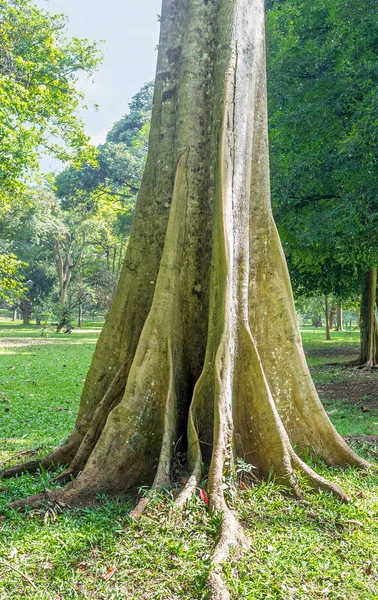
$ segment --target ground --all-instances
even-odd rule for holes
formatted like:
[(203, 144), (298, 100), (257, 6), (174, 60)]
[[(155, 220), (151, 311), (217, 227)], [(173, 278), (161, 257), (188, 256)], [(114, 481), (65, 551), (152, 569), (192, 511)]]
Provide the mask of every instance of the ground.
[[(8, 501), (53, 486), (51, 474), (44, 472), (34, 477), (27, 475), (3, 483), (0, 507), (0, 599), (107, 600), (201, 599), (219, 527), (219, 515), (210, 515), (206, 505), (198, 494), (181, 513), (173, 512), (169, 492), (163, 497), (157, 495), (139, 524), (131, 523), (127, 516), (133, 504), (100, 498), (101, 506), (94, 509), (58, 513), (54, 511), (32, 512), (26, 516), (7, 510)], [(308, 494), (301, 502), (289, 498), (272, 482), (250, 487), (239, 486), (236, 495), (231, 481), (227, 492), (229, 501), (237, 510), (252, 540), (251, 549), (240, 557), (234, 556), (224, 570), (233, 599), (309, 600), (321, 598), (356, 600), (378, 600), (378, 477), (349, 469), (345, 473), (334, 468), (327, 476), (341, 484), (351, 496), (351, 504), (343, 505), (324, 494)], [(50, 331), (42, 338), (40, 328), (0, 323), (0, 462), (22, 452), (18, 459), (31, 456), (25, 452), (37, 447), (41, 455), (64, 438), (73, 426), (81, 388), (99, 331), (94, 327), (58, 336)], [(332, 342), (325, 342), (323, 330), (303, 330), (303, 336), (308, 360), (317, 388), (334, 424), (359, 452), (374, 460), (378, 452), (378, 372), (366, 373), (343, 365), (358, 354), (358, 332), (334, 333)], [(326, 468), (318, 461), (315, 468), (324, 475)], [(243, 481), (249, 474), (238, 473)]]

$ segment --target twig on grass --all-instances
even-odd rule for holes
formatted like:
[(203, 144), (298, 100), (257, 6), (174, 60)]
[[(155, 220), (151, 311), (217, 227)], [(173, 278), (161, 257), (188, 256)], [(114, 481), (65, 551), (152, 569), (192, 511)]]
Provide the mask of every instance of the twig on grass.
[(21, 451), (9, 458), (1, 462), (0, 461), (0, 466), (2, 466), (15, 459), (28, 454), (33, 454), (38, 452), (42, 447), (43, 446), (39, 446), (39, 447), (33, 449), (29, 449)]
[(34, 583), (29, 577), (7, 562), (1, 559), (0, 560), (0, 565), (2, 565), (14, 571), (27, 581), (35, 590), (36, 591), (38, 591), (38, 589)]

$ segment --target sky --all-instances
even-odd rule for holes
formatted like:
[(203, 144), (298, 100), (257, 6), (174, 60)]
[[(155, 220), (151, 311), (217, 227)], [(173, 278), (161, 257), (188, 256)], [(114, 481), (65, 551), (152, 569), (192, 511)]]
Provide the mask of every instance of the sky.
[[(80, 81), (80, 88), (86, 93), (86, 101), (90, 109), (80, 114), (86, 125), (86, 133), (91, 136), (93, 144), (98, 145), (105, 140), (106, 134), (114, 122), (127, 112), (130, 100), (144, 83), (154, 78), (157, 58), (156, 44), (158, 44), (159, 28), (157, 17), (161, 10), (161, 0), (35, 0), (36, 5), (45, 9), (52, 13), (65, 13), (69, 19), (66, 35), (87, 38), (91, 40), (103, 40), (104, 60), (97, 72), (90, 80)], [(49, 170), (57, 166), (49, 157), (42, 160), (42, 170)], [(100, 105), (98, 110), (91, 108), (94, 104)]]

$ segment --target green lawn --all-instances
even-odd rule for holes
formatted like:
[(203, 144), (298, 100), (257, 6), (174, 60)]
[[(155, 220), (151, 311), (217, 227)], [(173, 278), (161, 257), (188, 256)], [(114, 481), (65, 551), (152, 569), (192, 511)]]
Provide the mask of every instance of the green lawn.
[[(138, 524), (130, 524), (127, 517), (131, 504), (102, 498), (101, 507), (57, 514), (41, 512), (15, 513), (6, 508), (9, 501), (52, 486), (50, 473), (40, 473), (35, 476), (25, 475), (15, 480), (4, 481), (0, 504), (0, 576), (0, 599), (103, 600), (198, 599), (206, 597), (202, 591), (219, 529), (219, 516), (210, 514), (199, 498), (194, 498), (182, 513), (172, 513), (170, 495), (156, 498)], [(233, 599), (251, 599), (304, 600), (322, 598), (357, 600), (378, 599), (378, 475), (353, 471), (327, 470), (319, 463), (317, 469), (342, 485), (351, 495), (351, 503), (344, 506), (326, 495), (307, 494), (301, 502), (289, 498), (272, 483), (239, 490), (232, 502), (252, 540), (251, 548), (240, 557), (233, 557), (224, 569)], [(81, 388), (100, 329), (75, 330), (69, 335), (57, 335), (48, 331), (48, 337), (40, 337), (40, 328), (0, 322), (0, 461), (5, 461), (16, 453), (38, 447), (41, 454), (63, 440), (73, 426)], [(324, 332), (305, 329), (303, 336), (310, 366), (317, 386), (331, 418), (339, 429), (359, 450), (372, 459), (377, 455), (378, 393), (378, 373), (365, 373), (342, 366), (358, 352), (358, 332), (338, 333), (331, 342), (324, 342)], [(114, 567), (114, 573), (108, 581), (103, 577)]]

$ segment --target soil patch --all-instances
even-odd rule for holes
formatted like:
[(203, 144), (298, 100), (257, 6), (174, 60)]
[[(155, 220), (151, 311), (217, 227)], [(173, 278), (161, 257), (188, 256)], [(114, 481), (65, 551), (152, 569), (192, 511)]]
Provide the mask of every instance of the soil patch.
[(335, 379), (326, 383), (318, 384), (317, 387), (321, 399), (330, 398), (337, 400), (347, 400), (352, 404), (368, 409), (378, 409), (378, 371), (363, 371), (357, 368), (346, 367), (341, 367), (341, 374), (340, 367), (335, 367)]

